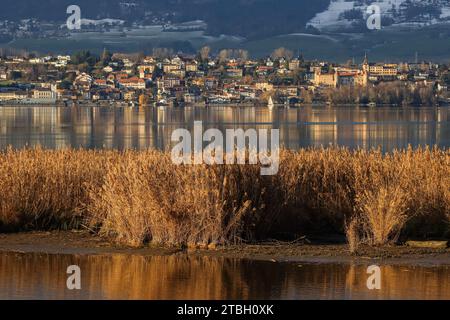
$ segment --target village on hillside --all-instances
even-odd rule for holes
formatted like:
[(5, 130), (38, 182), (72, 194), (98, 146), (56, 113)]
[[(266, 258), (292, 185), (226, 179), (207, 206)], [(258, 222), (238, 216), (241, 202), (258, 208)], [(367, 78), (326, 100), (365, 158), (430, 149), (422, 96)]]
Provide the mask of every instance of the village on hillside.
[(322, 104), (392, 105), (441, 105), (450, 103), (450, 65), (421, 61), (397, 63), (372, 62), (367, 54), (363, 61), (349, 60), (346, 64), (304, 59), (300, 54), (296, 56), (289, 50), (280, 47), (265, 59), (251, 59), (247, 51), (236, 49), (225, 49), (213, 55), (209, 47), (204, 47), (196, 55), (174, 54), (169, 49), (155, 49), (152, 55), (111, 53), (106, 50), (100, 55), (84, 51), (69, 55), (41, 55), (26, 53), (15, 54), (1, 50), (0, 55), (0, 104), (109, 105), (115, 106), (130, 105), (176, 106), (195, 105), (207, 106), (228, 104), (239, 105), (270, 104), (288, 106), (317, 103)]

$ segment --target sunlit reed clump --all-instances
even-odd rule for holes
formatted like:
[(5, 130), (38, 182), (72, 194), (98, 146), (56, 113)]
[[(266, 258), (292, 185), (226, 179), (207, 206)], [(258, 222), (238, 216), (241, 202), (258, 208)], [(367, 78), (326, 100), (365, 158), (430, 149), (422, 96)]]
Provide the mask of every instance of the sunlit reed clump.
[(8, 150), (0, 154), (0, 229), (7, 231), (85, 228), (123, 244), (135, 246), (151, 243), (170, 246), (191, 245), (229, 244), (262, 240), (279, 237), (297, 237), (302, 235), (339, 233), (346, 234), (352, 251), (356, 251), (360, 244), (383, 245), (396, 242), (403, 237), (448, 237), (450, 214), (450, 155), (447, 150), (431, 149), (409, 149), (385, 154), (378, 150), (365, 151), (331, 148), (325, 149), (283, 150), (280, 155), (280, 170), (276, 176), (261, 176), (259, 165), (202, 165), (180, 166), (173, 164), (169, 152), (151, 151), (104, 151), (70, 150), (55, 151), (38, 149), (26, 150)]

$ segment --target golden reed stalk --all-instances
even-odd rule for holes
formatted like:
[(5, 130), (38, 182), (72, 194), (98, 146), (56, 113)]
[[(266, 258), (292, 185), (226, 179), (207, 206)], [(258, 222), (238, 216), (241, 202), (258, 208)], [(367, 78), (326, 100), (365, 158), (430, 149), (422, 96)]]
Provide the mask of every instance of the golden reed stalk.
[(352, 151), (344, 148), (289, 150), (281, 150), (279, 174), (272, 176), (261, 176), (259, 165), (176, 166), (172, 163), (169, 152), (153, 151), (104, 151), (70, 150), (53, 151), (39, 149), (8, 150), (0, 154), (0, 230), (7, 231), (88, 228), (121, 243), (137, 246), (150, 242), (165, 245), (212, 244), (227, 244), (265, 239), (282, 234), (297, 235), (312, 233), (346, 232), (352, 251), (362, 242), (372, 245), (383, 245), (397, 240), (401, 236), (449, 236), (450, 204), (450, 152), (446, 150), (424, 148), (395, 151), (384, 155), (380, 150)]

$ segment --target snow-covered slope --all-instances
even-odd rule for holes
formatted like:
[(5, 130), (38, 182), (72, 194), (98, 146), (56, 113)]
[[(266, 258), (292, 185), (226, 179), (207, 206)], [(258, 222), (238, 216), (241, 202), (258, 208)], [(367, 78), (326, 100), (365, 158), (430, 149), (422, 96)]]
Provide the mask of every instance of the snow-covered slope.
[(381, 10), (381, 15), (384, 26), (398, 26), (407, 24), (419, 26), (441, 23), (450, 23), (450, 0), (379, 0), (375, 1), (369, 0), (331, 0), (329, 7), (324, 11), (319, 13), (307, 23), (320, 30), (336, 30), (348, 28), (363, 27), (368, 16), (367, 9), (369, 5), (378, 5)]

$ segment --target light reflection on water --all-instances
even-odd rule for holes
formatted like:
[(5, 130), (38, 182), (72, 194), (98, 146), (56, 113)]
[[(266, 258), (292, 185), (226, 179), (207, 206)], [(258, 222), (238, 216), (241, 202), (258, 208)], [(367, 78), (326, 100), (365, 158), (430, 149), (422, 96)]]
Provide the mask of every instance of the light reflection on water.
[[(382, 266), (382, 291), (368, 291), (366, 285), (366, 266), (335, 264), (292, 264), (217, 258), (196, 258), (183, 256), (151, 257), (115, 255), (109, 256), (84, 256), (0, 253), (0, 299), (209, 299), (450, 299), (450, 267), (420, 267)], [(151, 108), (101, 108), (79, 107), (70, 108), (42, 107), (2, 107), (0, 109), (0, 150), (10, 145), (16, 148), (41, 145), (47, 148), (64, 148), (69, 147), (134, 149), (169, 148), (172, 130), (182, 127), (191, 129), (195, 120), (202, 120), (206, 127), (217, 127), (223, 131), (228, 128), (280, 128), (281, 143), (292, 149), (333, 144), (362, 148), (381, 147), (386, 151), (411, 145), (427, 145), (450, 146), (450, 113), (448, 108), (403, 108), (310, 107), (269, 111), (263, 108), (234, 108), (230, 107), (170, 109), (162, 110)], [(81, 265), (82, 273), (82, 291), (70, 291), (66, 289), (66, 267), (73, 264)]]
[(33, 106), (12, 107), (0, 106), (0, 150), (10, 145), (16, 148), (39, 145), (49, 148), (60, 148), (73, 147), (96, 148), (141, 149), (154, 148), (165, 149), (171, 146), (170, 139), (173, 130), (182, 127), (192, 130), (194, 120), (203, 121), (205, 128), (219, 128), (223, 132), (229, 128), (257, 129), (268, 128), (279, 128), (281, 144), (293, 149), (311, 146), (327, 146), (331, 144), (346, 146), (353, 148), (368, 148), (381, 146), (385, 151), (408, 146), (427, 145), (450, 146), (450, 115), (449, 108), (404, 108), (386, 107), (376, 108), (354, 107), (305, 107), (270, 111), (266, 108), (247, 107), (243, 108), (225, 107), (197, 108), (173, 108), (162, 110), (149, 107), (144, 108), (54, 107)]
[[(189, 299), (368, 299), (450, 299), (450, 266), (436, 267), (402, 266), (382, 266), (382, 283), (381, 290), (369, 291), (366, 286), (367, 277), (366, 270), (368, 266), (340, 264), (315, 264), (279, 263), (208, 257), (170, 256), (100, 255), (85, 256), (34, 254), (0, 253), (0, 299)], [(78, 291), (70, 291), (66, 289), (67, 267), (74, 264), (81, 266), (82, 289)]]

